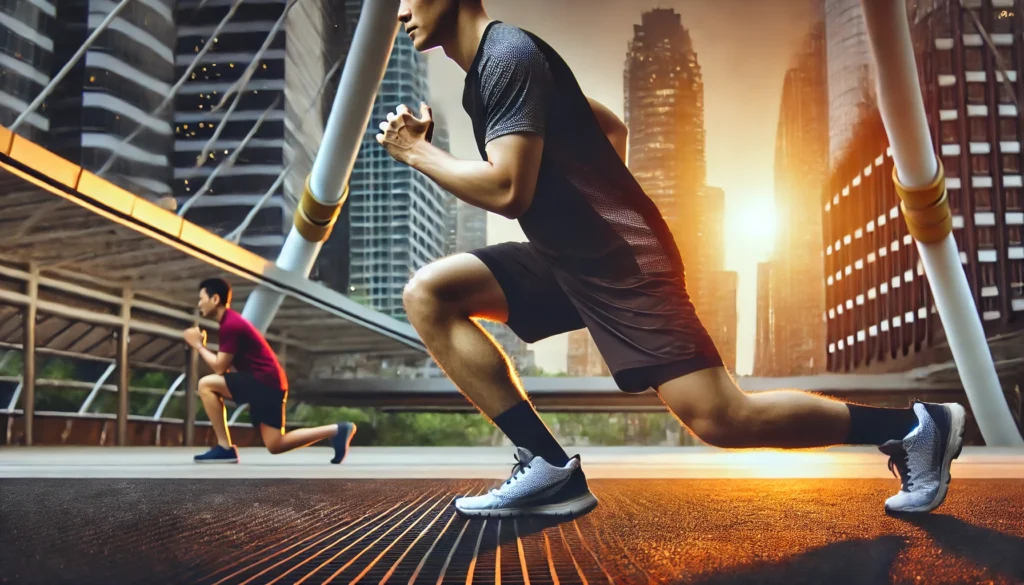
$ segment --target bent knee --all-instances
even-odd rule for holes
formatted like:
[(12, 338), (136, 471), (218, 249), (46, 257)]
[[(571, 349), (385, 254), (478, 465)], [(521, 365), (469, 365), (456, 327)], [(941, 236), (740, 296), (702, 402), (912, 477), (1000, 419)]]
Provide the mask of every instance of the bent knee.
[(209, 393), (216, 394), (219, 388), (224, 387), (223, 377), (215, 374), (210, 374), (199, 379), (198, 386), (198, 391), (201, 393)]
[(403, 291), (403, 301), (407, 314), (412, 318), (420, 318), (433, 315), (466, 312), (464, 283), (460, 281), (459, 275), (448, 264), (445, 259), (420, 268), (409, 281)]
[(440, 304), (440, 300), (437, 277), (421, 268), (414, 275), (406, 285), (403, 291), (403, 303), (407, 314), (411, 317), (420, 316), (432, 311)]

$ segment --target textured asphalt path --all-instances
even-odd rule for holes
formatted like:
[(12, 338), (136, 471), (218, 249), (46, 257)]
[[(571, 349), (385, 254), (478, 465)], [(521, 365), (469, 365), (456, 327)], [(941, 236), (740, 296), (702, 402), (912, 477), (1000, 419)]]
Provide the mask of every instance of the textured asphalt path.
[(1017, 479), (955, 479), (946, 504), (932, 515), (911, 519), (887, 517), (881, 503), (899, 485), (895, 479), (598, 479), (590, 482), (602, 504), (582, 519), (552, 526), (526, 521), (468, 521), (455, 517), (448, 503), (458, 494), (478, 492), (496, 484), (495, 480), (227, 479), (0, 479), (0, 583), (386, 583), (650, 583), (743, 584), (1024, 583), (1024, 481)]

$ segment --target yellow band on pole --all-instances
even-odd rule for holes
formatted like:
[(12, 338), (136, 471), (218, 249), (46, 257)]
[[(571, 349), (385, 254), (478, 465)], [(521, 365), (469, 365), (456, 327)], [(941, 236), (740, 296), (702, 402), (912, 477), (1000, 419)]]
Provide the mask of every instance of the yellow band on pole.
[(901, 206), (909, 232), (917, 241), (925, 243), (937, 243), (945, 239), (952, 231), (952, 215), (950, 211), (943, 164), (939, 159), (937, 176), (929, 185), (915, 188), (906, 187), (899, 182), (895, 166), (893, 170), (893, 179), (897, 193), (901, 200)]
[(295, 211), (293, 223), (300, 235), (306, 240), (314, 243), (326, 241), (329, 236), (340, 213), (342, 204), (346, 201), (348, 193), (348, 185), (336, 204), (329, 205), (318, 201), (313, 195), (310, 188), (310, 180), (307, 176), (302, 197)]

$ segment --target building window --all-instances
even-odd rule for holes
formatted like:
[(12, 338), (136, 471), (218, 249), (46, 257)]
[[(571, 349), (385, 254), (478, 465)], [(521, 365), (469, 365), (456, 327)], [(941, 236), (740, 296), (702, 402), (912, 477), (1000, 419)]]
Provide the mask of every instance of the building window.
[(1004, 193), (1006, 204), (1006, 210), (1020, 210), (1020, 194), (1018, 189), (1006, 189)]
[(1017, 120), (1014, 118), (1000, 118), (1000, 139), (1003, 141), (1016, 141), (1018, 136), (1017, 129)]
[(957, 213), (960, 211), (961, 191), (960, 189), (952, 189), (947, 191), (949, 202), (950, 208), (952, 212)]
[(993, 21), (991, 27), (991, 32), (997, 34), (1005, 34), (1013, 32), (1013, 12), (1005, 10), (993, 10)]
[(996, 263), (980, 263), (980, 274), (981, 286), (996, 286)]
[(973, 142), (988, 142), (987, 133), (988, 119), (983, 117), (969, 117), (970, 140)]
[(940, 50), (935, 52), (936, 66), (938, 74), (953, 74), (952, 50)]
[(984, 313), (995, 312), (999, 312), (999, 302), (998, 297), (983, 297), (981, 300), (982, 312)]
[[(978, 245), (979, 249), (986, 249), (994, 247), (994, 238), (993, 229), (990, 227), (978, 227), (976, 230)], [(994, 263), (982, 263), (982, 266), (994, 266)], [(994, 272), (992, 278), (994, 281)]]
[(960, 156), (953, 156), (951, 157), (943, 157), (943, 164), (947, 177), (961, 177), (960, 166)]
[(991, 211), (991, 191), (988, 189), (976, 189), (973, 191), (974, 203), (974, 207), (975, 211)]
[(1022, 231), (1020, 226), (1007, 226), (1007, 245), (1018, 246), (1022, 244), (1021, 235)]
[[(982, 105), (986, 103), (985, 85), (981, 83), (967, 83), (967, 104), (978, 104)], [(972, 118), (972, 120), (977, 119), (985, 120), (982, 118)]]
[(1003, 82), (998, 83), (999, 91), (999, 102), (1005, 104), (1014, 104), (1014, 94), (1015, 90), (1011, 84)]
[(944, 86), (939, 88), (940, 103), (941, 109), (954, 109), (957, 107), (956, 92), (956, 86)]
[[(983, 52), (981, 48), (977, 47), (968, 47), (964, 49), (965, 65), (965, 69), (968, 71), (979, 71), (984, 70)], [(970, 30), (973, 30), (973, 23), (969, 23)], [(965, 27), (965, 34), (973, 34), (969, 32)]]
[(1002, 155), (1002, 168), (1005, 173), (1011, 173), (1016, 174), (1020, 172), (1020, 161), (1019, 154), (1013, 153), (1015, 154), (1006, 154)]
[(971, 158), (972, 175), (977, 176), (986, 176), (990, 174), (990, 163), (988, 155), (973, 155)]
[(941, 133), (941, 140), (942, 144), (954, 144), (958, 143), (957, 121), (940, 121)]
[(1011, 46), (1003, 46), (997, 47), (997, 51), (1001, 63), (1006, 70), (1016, 70), (1016, 64), (1014, 56), (1014, 50), (1016, 45)]
[(1024, 261), (1020, 260), (1009, 260), (1010, 284), (1010, 293), (1012, 296), (1017, 298), (1024, 297)]

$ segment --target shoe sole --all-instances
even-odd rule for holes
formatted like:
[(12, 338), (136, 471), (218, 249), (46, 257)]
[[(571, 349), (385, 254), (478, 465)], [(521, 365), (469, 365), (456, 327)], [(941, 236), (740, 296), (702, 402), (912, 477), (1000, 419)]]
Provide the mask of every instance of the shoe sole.
[(199, 464), (237, 464), (239, 459), (230, 459), (232, 460), (225, 459), (220, 460), (194, 460), (194, 463)]
[[(358, 426), (354, 423), (350, 423), (350, 431), (347, 436), (345, 442), (345, 453), (346, 457), (349, 449), (350, 445), (352, 439), (356, 433)], [(334, 458), (331, 459), (331, 464), (339, 464), (343, 462), (344, 458), (337, 460)]]
[(965, 409), (960, 405), (955, 403), (946, 405), (950, 412), (950, 433), (940, 474), (940, 482), (935, 497), (926, 505), (903, 510), (893, 510), (887, 507), (885, 511), (896, 514), (910, 514), (931, 512), (940, 506), (947, 496), (948, 486), (951, 481), (950, 469), (952, 461), (958, 458), (962, 451), (966, 416)]
[(516, 518), (529, 516), (575, 518), (582, 516), (594, 509), (598, 504), (598, 499), (589, 491), (571, 499), (561, 502), (539, 506), (530, 506), (518, 508), (504, 508), (473, 510), (462, 509), (455, 502), (455, 509), (459, 515), (468, 518)]

